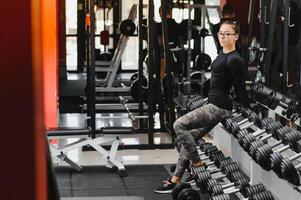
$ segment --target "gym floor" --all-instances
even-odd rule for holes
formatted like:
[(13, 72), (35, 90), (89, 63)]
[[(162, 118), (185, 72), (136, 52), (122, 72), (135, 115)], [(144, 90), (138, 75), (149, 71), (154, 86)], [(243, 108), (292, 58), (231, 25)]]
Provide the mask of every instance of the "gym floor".
[[(106, 159), (96, 151), (82, 151), (82, 149), (76, 149), (67, 153), (67, 156), (72, 160), (83, 166), (83, 171), (79, 173), (70, 168), (68, 164), (54, 157), (53, 160), (58, 181), (61, 197), (105, 196), (144, 196), (144, 199), (171, 199), (171, 195), (160, 195), (153, 192), (153, 189), (160, 185), (164, 179), (170, 178), (169, 166), (176, 163), (178, 152), (174, 149), (166, 149), (140, 150), (128, 149), (117, 151), (117, 159), (123, 162), (127, 170), (128, 177), (119, 177), (117, 173), (105, 167)], [(83, 120), (85, 116), (81, 114), (62, 114), (60, 117), (61, 127), (84, 127)], [(148, 134), (121, 134), (121, 142), (127, 145), (132, 145), (147, 144)], [(104, 125), (115, 126), (130, 126), (130, 120), (126, 119), (108, 119), (102, 120), (98, 119), (96, 123), (99, 127)], [(167, 133), (156, 133), (154, 137), (158, 144), (167, 143), (171, 143), (171, 136)], [(63, 139), (51, 140), (52, 145), (59, 147), (74, 142), (79, 138), (61, 138)], [(104, 116), (99, 114), (99, 117)]]

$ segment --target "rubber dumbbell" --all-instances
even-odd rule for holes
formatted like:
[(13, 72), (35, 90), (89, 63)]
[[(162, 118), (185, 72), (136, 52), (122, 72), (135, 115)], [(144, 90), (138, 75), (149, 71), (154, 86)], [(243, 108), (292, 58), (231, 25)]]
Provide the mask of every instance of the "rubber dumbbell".
[(186, 108), (190, 111), (195, 110), (195, 109), (200, 107), (206, 104), (207, 104), (208, 98), (205, 98), (205, 100), (202, 96), (198, 95), (195, 95), (197, 96), (192, 97), (188, 99), (187, 98), (186, 104)]
[(272, 170), (271, 161), (270, 157), (274, 154), (279, 154), (284, 151), (288, 149), (289, 149), (289, 145), (284, 146), (276, 150), (274, 150), (272, 149), (282, 144), (282, 141), (278, 141), (271, 145), (269, 145), (267, 144), (260, 147), (256, 150), (253, 157), (256, 162), (264, 169), (268, 171)]
[(219, 152), (215, 152), (214, 154), (209, 155), (209, 159), (210, 159), (215, 162), (215, 164), (219, 169), (220, 165), (223, 165), (223, 163), (226, 159), (227, 160), (228, 157), (225, 157), (223, 153), (221, 151), (217, 151)]
[[(235, 172), (231, 172), (227, 177), (228, 181), (229, 179), (231, 183), (227, 184), (224, 185), (226, 186), (223, 186), (224, 189), (228, 187), (229, 187), (240, 184), (240, 180), (246, 179), (246, 176), (241, 173), (243, 172), (239, 171), (233, 171)], [(218, 184), (218, 182), (216, 178), (209, 178), (211, 179), (207, 180), (206, 187), (206, 191), (204, 187), (203, 192), (211, 193), (210, 192), (210, 191), (213, 186)]]
[(250, 146), (251, 146), (253, 142), (260, 142), (264, 144), (268, 139), (272, 137), (272, 134), (268, 134), (258, 139), (252, 135), (249, 135), (245, 137), (243, 137), (241, 141), (240, 142), (240, 143), (242, 147), (246, 152), (250, 152)]
[(283, 178), (283, 175), (281, 166), (282, 162), (285, 159), (289, 159), (287, 160), (292, 161), (298, 158), (299, 158), (301, 153), (299, 153), (293, 156), (287, 158), (282, 156), (280, 153), (274, 153), (270, 156), (271, 168), (280, 178)]
[(286, 145), (278, 149), (271, 154), (269, 155), (269, 159), (267, 160), (266, 161), (265, 165), (267, 166), (267, 170), (272, 170), (281, 178), (282, 178), (281, 169), (281, 161), (283, 158), (284, 157), (280, 154), (283, 152), (291, 148), (290, 147), (289, 145), (288, 145)]
[(301, 133), (299, 131), (291, 129), (291, 130), (284, 135), (283, 139), (282, 139), (284, 144), (289, 144), (294, 151), (299, 152), (300, 150), (299, 146), (298, 148), (298, 143), (301, 138)]
[(220, 175), (217, 177), (217, 179), (226, 177), (230, 176), (231, 173), (239, 170), (237, 163), (231, 163), (229, 164), (220, 168), (222, 169), (217, 169), (213, 170), (203, 169), (199, 167), (192, 167), (193, 173), (196, 174), (196, 182), (199, 187), (203, 190), (206, 190), (207, 185), (207, 181), (212, 178), (211, 175), (219, 172), (220, 172), (224, 173)]
[[(255, 141), (256, 141), (256, 137), (257, 137), (263, 134), (264, 133), (263, 130), (257, 132), (251, 133), (242, 137), (243, 138), (238, 139), (239, 143), (245, 151), (248, 151), (249, 149), (250, 144)], [(274, 130), (281, 127), (282, 125), (280, 123), (274, 122), (272, 123), (271, 124), (271, 128)], [(274, 134), (269, 134), (260, 139), (263, 142), (272, 137), (273, 135)]]
[[(274, 200), (273, 196), (270, 191), (265, 191), (255, 194), (252, 196), (248, 198), (239, 199), (242, 200)], [(210, 198), (210, 200), (231, 200), (230, 195), (228, 194), (220, 194), (222, 195), (215, 196)]]
[(290, 129), (288, 126), (284, 126), (280, 128), (276, 130), (275, 129), (274, 137), (279, 140), (281, 140), (286, 134), (287, 133), (291, 131), (291, 127)]
[[(216, 185), (211, 188), (211, 196), (215, 196), (223, 194), (232, 194), (240, 192), (242, 194), (247, 194), (244, 192), (246, 189), (246, 188), (250, 187), (249, 182), (245, 179), (241, 179), (239, 182), (240, 186), (239, 184), (238, 187), (229, 189), (224, 191), (223, 186), (219, 185)], [(258, 193), (265, 191), (265, 188), (263, 187), (257, 187), (255, 190), (253, 186), (253, 190), (251, 192), (250, 189), (248, 195), (252, 196)], [(250, 197), (248, 196), (247, 196), (245, 197)], [(249, 193), (252, 192), (254, 193)], [(261, 184), (260, 186), (262, 186)]]
[[(263, 137), (258, 140), (251, 142), (251, 143), (248, 148), (247, 151), (248, 155), (254, 159), (255, 159), (256, 152), (258, 149), (259, 148), (265, 145), (266, 145), (266, 143), (267, 139), (271, 137), (272, 134), (269, 134)], [(279, 141), (279, 144), (273, 144), (274, 145), (272, 148), (282, 143), (283, 142)]]
[(239, 132), (237, 135), (238, 140), (239, 140), (244, 137), (251, 134), (258, 136), (263, 134), (264, 133), (272, 133), (274, 135), (275, 130), (276, 130), (282, 127), (281, 123), (280, 122), (276, 122), (274, 121), (270, 118), (265, 118), (262, 122), (263, 128), (259, 129), (256, 131), (252, 133), (245, 129), (240, 131)]
[(213, 151), (215, 152), (210, 152), (212, 153), (208, 154), (208, 156), (204, 156), (200, 159), (203, 161), (210, 160), (212, 160), (207, 162), (204, 164), (207, 166), (214, 164), (217, 166), (219, 166), (221, 161), (223, 161), (225, 158), (224, 154), (220, 151)]
[[(266, 144), (266, 139), (270, 138), (272, 134), (268, 134), (268, 135), (262, 138), (261, 138), (258, 140), (251, 142), (251, 144), (249, 146), (247, 151), (250, 156), (254, 159), (255, 159), (255, 154), (256, 150)], [(272, 147), (276, 147), (277, 145), (283, 143), (281, 142), (277, 143), (279, 144), (273, 144), (274, 146)]]
[(259, 183), (260, 184), (252, 185), (251, 185), (247, 187), (243, 190), (242, 189), (241, 194), (245, 197), (251, 197), (255, 195), (256, 194), (266, 191), (263, 184)]
[[(240, 125), (244, 123), (249, 121), (249, 119), (247, 119), (251, 116), (249, 115), (253, 115), (251, 118), (253, 117), (254, 118), (254, 114), (253, 112), (249, 110), (244, 108), (240, 108), (240, 109), (233, 112), (231, 117), (227, 118), (223, 123), (224, 127), (231, 133), (233, 127), (233, 123), (238, 123), (238, 125)], [(236, 113), (236, 115), (232, 115)]]
[(173, 200), (200, 200), (200, 196), (198, 192), (197, 191), (192, 189), (191, 185), (188, 183), (180, 183), (175, 186), (172, 191), (172, 196)]
[(249, 183), (247, 179), (242, 178), (238, 180), (237, 181), (226, 184), (222, 184), (218, 183), (216, 179), (209, 179), (207, 183), (207, 193), (212, 196), (216, 196), (222, 194), (223, 194), (225, 189), (228, 189), (232, 187), (239, 188), (238, 192), (240, 189), (244, 189), (245, 187), (249, 186)]
[(237, 126), (239, 126), (247, 122), (249, 122), (249, 119), (247, 118), (243, 118), (239, 121), (237, 121), (231, 118), (227, 118), (225, 121), (224, 125), (227, 131), (230, 131), (228, 132), (232, 133), (233, 124), (236, 123)]
[(250, 126), (255, 125), (260, 126), (260, 124), (258, 116), (255, 113), (251, 112), (254, 113), (250, 115), (248, 119), (245, 119), (239, 122), (236, 122), (238, 123), (232, 121), (232, 122), (230, 126), (229, 132), (235, 137), (237, 137), (237, 133), (241, 130), (243, 130), (250, 127)]
[(296, 112), (298, 105), (297, 101), (288, 98), (282, 95), (282, 97), (281, 98), (277, 97), (279, 98), (275, 97), (277, 96), (277, 93), (279, 97), (280, 95), (280, 94), (276, 92), (273, 93), (269, 95), (272, 97), (268, 97), (271, 99), (271, 104), (267, 106), (271, 108), (271, 109), (275, 109), (278, 105), (285, 109), (285, 110), (282, 111), (282, 115), (286, 116), (287, 118), (291, 118), (292, 115)]
[(235, 171), (229, 174), (227, 177), (230, 181), (230, 182), (234, 182), (240, 179), (244, 179), (246, 178), (246, 174), (245, 176), (240, 170), (236, 171)]
[(301, 163), (295, 164), (294, 165), (293, 161), (301, 157), (301, 153), (299, 153), (295, 155), (290, 157), (291, 158), (284, 158), (281, 162), (281, 171), (282, 177), (288, 181), (289, 182), (295, 185), (300, 185), (300, 175)]
[[(221, 168), (224, 168), (225, 166), (230, 164), (234, 162), (233, 161), (231, 158), (232, 157), (228, 157), (224, 158), (226, 157), (221, 158), (221, 157), (217, 155), (217, 156), (214, 160), (206, 162), (204, 162), (204, 167), (206, 168), (212, 165), (214, 165)], [(209, 157), (207, 158), (206, 156), (205, 159), (203, 157), (202, 161), (204, 161), (208, 159)], [(212, 154), (212, 157), (214, 157), (214, 154)], [(220, 154), (218, 151), (217, 154)]]

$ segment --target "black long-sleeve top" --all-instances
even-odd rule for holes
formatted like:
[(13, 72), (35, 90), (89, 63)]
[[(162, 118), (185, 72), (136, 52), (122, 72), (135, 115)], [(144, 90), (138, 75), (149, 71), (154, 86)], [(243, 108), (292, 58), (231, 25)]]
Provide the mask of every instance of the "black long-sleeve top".
[(245, 83), (245, 77), (244, 60), (240, 56), (236, 50), (231, 52), (227, 53), (220, 52), (216, 59), (212, 62), (211, 69), (212, 70), (211, 75), (210, 88), (208, 96), (208, 102), (213, 104), (223, 109), (232, 110), (232, 101), (230, 97), (230, 90), (234, 85), (234, 90), (238, 101), (244, 106), (249, 107), (249, 102), (246, 90)]

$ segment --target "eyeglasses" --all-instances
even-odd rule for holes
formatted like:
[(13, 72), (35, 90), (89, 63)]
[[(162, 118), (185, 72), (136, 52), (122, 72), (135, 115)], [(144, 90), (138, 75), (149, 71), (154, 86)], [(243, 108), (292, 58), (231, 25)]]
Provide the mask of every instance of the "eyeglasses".
[(219, 32), (217, 34), (218, 37), (229, 37), (231, 35), (238, 35), (235, 33), (231, 33), (225, 32), (227, 33)]

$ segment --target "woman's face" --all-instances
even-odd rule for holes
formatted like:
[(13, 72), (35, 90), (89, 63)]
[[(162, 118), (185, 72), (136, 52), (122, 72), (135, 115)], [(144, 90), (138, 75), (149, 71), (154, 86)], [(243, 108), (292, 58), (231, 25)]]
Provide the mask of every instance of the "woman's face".
[(235, 46), (236, 41), (238, 38), (238, 34), (236, 33), (235, 32), (232, 25), (228, 24), (222, 24), (219, 31), (218, 35), (219, 41), (221, 46), (225, 48), (230, 47)]

